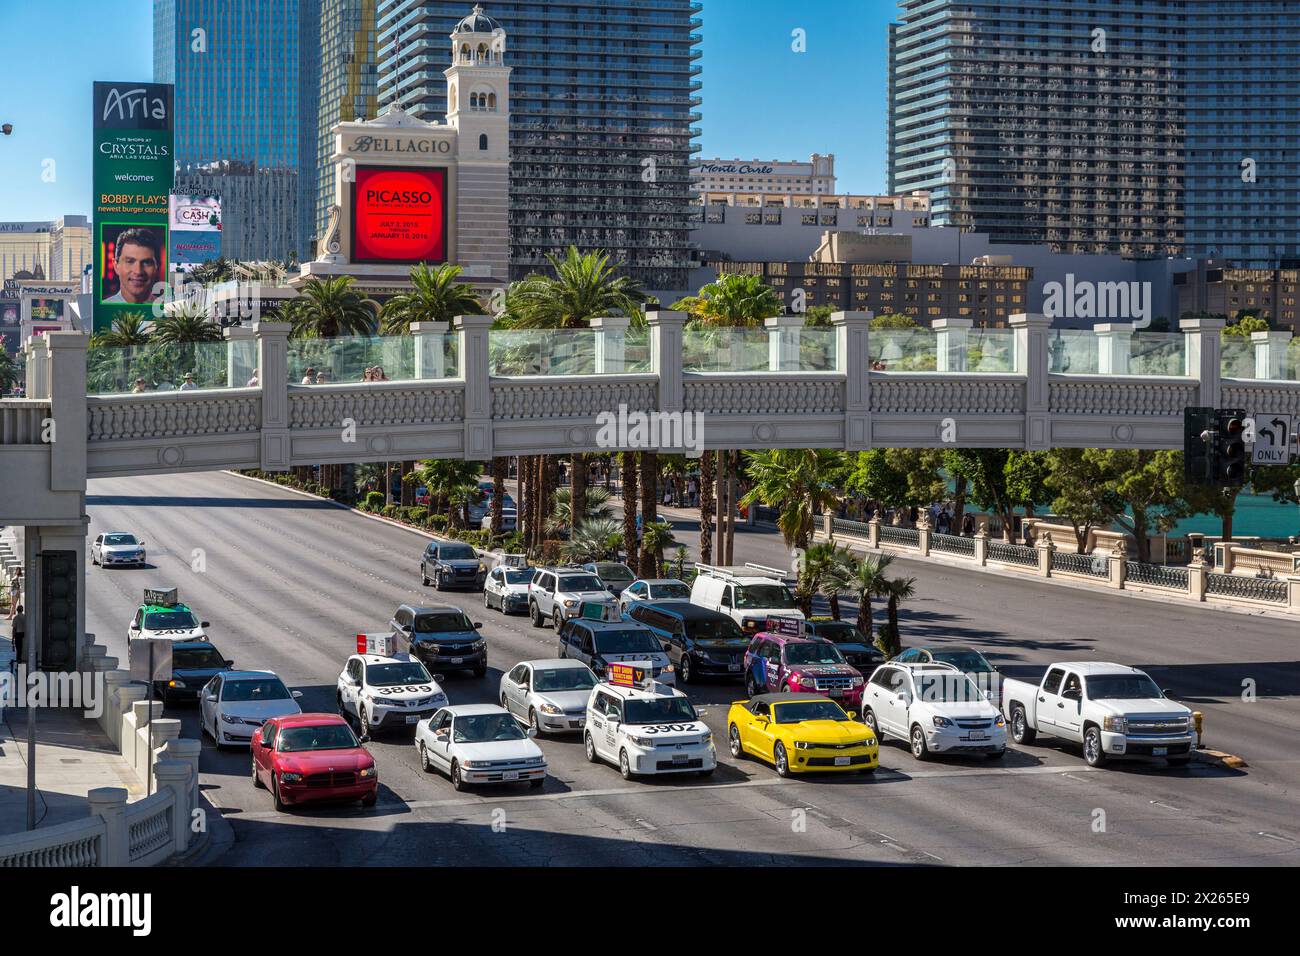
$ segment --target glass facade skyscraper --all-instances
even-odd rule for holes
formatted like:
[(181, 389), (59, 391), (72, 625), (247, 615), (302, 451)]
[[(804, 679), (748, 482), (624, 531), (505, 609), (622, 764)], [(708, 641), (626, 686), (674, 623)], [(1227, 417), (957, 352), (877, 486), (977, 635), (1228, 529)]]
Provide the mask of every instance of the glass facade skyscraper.
[[(570, 244), (584, 250), (604, 248), (649, 290), (683, 290), (692, 264), (689, 232), (699, 209), (692, 207), (691, 173), (699, 118), (698, 14), (703, 6), (694, 0), (567, 0), (563, 2), (503, 2), (484, 3), (484, 12), (500, 22), (509, 38), (511, 78), (510, 278), (547, 268), (546, 254), (562, 256)], [(424, 121), (446, 121), (446, 43), (454, 25), (469, 12), (468, 0), (379, 0), (378, 48), (380, 110), (395, 104)]]
[(282, 258), (292, 254), (307, 255), (312, 216), (310, 184), (314, 181), (316, 77), (318, 58), (320, 0), (154, 0), (154, 80), (175, 85), (175, 150), (177, 166), (187, 169), (225, 161), (277, 172), (274, 179), (287, 194), (275, 205), (275, 214), (288, 217), (289, 230), (265, 230), (266, 235), (295, 235), (297, 248), (250, 248), (239, 251), (243, 258)]
[(1147, 257), (1170, 255), (1213, 256), (1245, 268), (1300, 266), (1300, 4), (1293, 0), (1036, 0), (1031, 4), (993, 0), (900, 0), (900, 22), (890, 26), (888, 157), (890, 191), (931, 190), (934, 222), (988, 231), (998, 240), (1046, 243), (1056, 250)]

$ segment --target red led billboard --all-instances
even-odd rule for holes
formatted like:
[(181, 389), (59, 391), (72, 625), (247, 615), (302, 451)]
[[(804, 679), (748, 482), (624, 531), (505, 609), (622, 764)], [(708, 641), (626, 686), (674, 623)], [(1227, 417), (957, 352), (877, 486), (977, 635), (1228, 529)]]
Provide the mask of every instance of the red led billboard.
[(359, 263), (439, 263), (447, 261), (447, 169), (439, 168), (356, 166), (352, 190), (352, 261)]

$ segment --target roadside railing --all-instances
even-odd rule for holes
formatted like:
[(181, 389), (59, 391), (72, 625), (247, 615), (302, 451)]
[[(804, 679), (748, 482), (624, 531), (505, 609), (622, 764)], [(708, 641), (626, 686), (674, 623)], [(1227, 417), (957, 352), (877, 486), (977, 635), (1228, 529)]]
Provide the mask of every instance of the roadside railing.
[(1126, 563), (1126, 581), (1147, 586), (1165, 588), (1185, 592), (1189, 591), (1189, 571), (1187, 567), (1175, 567), (1132, 561)]
[(1288, 583), (1284, 580), (1257, 578), (1212, 572), (1207, 575), (1207, 592), (1211, 594), (1253, 601), (1280, 604), (1288, 603)]
[(91, 816), (86, 819), (69, 822), (30, 832), (0, 837), (0, 868), (40, 867), (45, 868), (64, 868), (95, 867), (103, 865), (103, 848), (106, 829), (105, 821), (100, 816)]
[(988, 541), (987, 560), (1007, 564), (1026, 566), (1037, 566), (1039, 562), (1036, 549), (1024, 546), (994, 541)]
[(1109, 563), (1106, 555), (1093, 555), (1054, 551), (1051, 560), (1051, 567), (1053, 571), (1060, 571), (1079, 575), (1105, 578), (1109, 577)]

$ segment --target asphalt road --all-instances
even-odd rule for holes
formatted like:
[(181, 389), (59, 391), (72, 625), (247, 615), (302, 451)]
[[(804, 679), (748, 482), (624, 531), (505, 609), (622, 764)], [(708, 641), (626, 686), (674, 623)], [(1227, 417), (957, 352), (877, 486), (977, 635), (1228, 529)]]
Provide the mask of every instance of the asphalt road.
[[(251, 787), (247, 752), (218, 751), (203, 737), (200, 784), (223, 818), (216, 865), (414, 865), (989, 864), (1285, 865), (1300, 862), (1299, 782), (1296, 627), (1248, 617), (1085, 592), (900, 561), (918, 580), (920, 595), (904, 611), (904, 640), (975, 644), (1012, 675), (1036, 674), (1052, 658), (1107, 658), (1149, 666), (1178, 695), (1206, 711), (1210, 742), (1241, 752), (1252, 762), (1247, 772), (1132, 764), (1091, 771), (1071, 749), (1050, 745), (1014, 750), (997, 766), (979, 757), (915, 761), (900, 744), (886, 744), (875, 776), (782, 781), (768, 766), (724, 754), (714, 777), (624, 782), (613, 767), (586, 763), (578, 739), (544, 738), (551, 776), (541, 792), (511, 786), (457, 794), (444, 777), (422, 773), (408, 732), (375, 738), (382, 792), (376, 809), (332, 805), (276, 814), (267, 793)], [(150, 568), (91, 570), (87, 598), (88, 628), (125, 659), (125, 628), (144, 586), (174, 586), (210, 627), (214, 644), (240, 667), (272, 669), (304, 696), (304, 709), (333, 710), (335, 681), (359, 631), (381, 628), (401, 601), (455, 603), (485, 624), (490, 666), (486, 679), (452, 675), (445, 686), (454, 703), (495, 701), (500, 675), (519, 660), (555, 655), (554, 634), (482, 607), (482, 594), (438, 593), (420, 586), (417, 568), (423, 537), (274, 487), (223, 474), (94, 480), (89, 489), (90, 533), (130, 529), (147, 539)], [(690, 695), (721, 743), (727, 703), (744, 695), (737, 684), (692, 687)], [(746, 532), (737, 540), (737, 559), (784, 564), (781, 540), (771, 533)], [(1241, 677), (1257, 680), (1259, 701), (1239, 701)], [(199, 737), (194, 708), (175, 708), (190, 736)], [(697, 535), (683, 523), (679, 536), (687, 544)]]

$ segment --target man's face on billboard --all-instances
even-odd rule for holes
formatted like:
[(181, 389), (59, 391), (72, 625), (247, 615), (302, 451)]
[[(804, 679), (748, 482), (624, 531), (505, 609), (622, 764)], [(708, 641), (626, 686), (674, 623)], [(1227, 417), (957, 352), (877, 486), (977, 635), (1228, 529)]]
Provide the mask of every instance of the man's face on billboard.
[(151, 247), (131, 242), (118, 247), (115, 260), (115, 269), (119, 279), (121, 295), (125, 301), (142, 303), (151, 301), (153, 287), (157, 279), (159, 268), (158, 256)]

